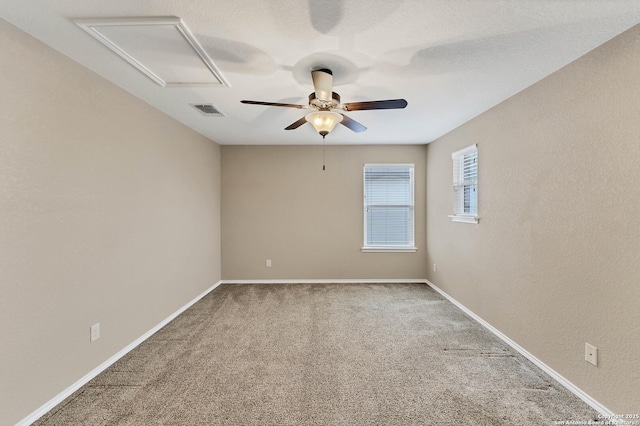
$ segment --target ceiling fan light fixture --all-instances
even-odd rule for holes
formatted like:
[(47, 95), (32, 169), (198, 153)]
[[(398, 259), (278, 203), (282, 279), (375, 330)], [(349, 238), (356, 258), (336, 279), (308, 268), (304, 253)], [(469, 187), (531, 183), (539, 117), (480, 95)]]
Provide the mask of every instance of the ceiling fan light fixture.
[(310, 113), (305, 116), (306, 121), (312, 124), (314, 128), (318, 131), (318, 133), (324, 137), (332, 131), (338, 123), (339, 123), (343, 120), (343, 116), (341, 114), (329, 111), (316, 111)]

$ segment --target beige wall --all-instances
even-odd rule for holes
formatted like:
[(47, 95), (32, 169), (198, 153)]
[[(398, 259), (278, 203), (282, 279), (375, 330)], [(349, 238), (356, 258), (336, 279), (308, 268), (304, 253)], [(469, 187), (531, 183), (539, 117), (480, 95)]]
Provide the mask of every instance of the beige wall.
[[(430, 280), (615, 413), (639, 413), (640, 407), (640, 225), (640, 63), (640, 27), (636, 27), (428, 146), (427, 183), (428, 210), (427, 220), (429, 280)], [(451, 152), (477, 142), (479, 153), (479, 225), (452, 223), (446, 216), (452, 212)], [(599, 348), (600, 364), (597, 368), (583, 361), (585, 341)], [(437, 273), (432, 272), (432, 264), (437, 263)]]
[[(422, 146), (326, 146), (326, 171), (322, 171), (322, 146), (222, 146), (222, 254), (223, 278), (232, 280), (253, 279), (425, 279), (425, 176), (426, 148)], [(416, 253), (362, 253), (363, 237), (363, 164), (376, 162), (415, 163), (415, 217)], [(265, 259), (272, 259), (272, 268), (265, 268)]]
[[(6, 23), (0, 19), (0, 50), (4, 58), (0, 67), (0, 325), (0, 424), (13, 425), (160, 322), (220, 279), (220, 147)], [(100, 321), (103, 335), (96, 343), (89, 343), (89, 326)]]

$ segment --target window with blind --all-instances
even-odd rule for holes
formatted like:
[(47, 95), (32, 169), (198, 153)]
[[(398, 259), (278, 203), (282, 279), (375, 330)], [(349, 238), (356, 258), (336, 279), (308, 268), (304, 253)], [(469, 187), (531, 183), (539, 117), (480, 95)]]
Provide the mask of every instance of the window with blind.
[(364, 164), (364, 241), (363, 252), (374, 251), (402, 251), (415, 252), (414, 233), (414, 164)]
[(457, 151), (452, 154), (453, 166), (453, 185), (454, 207), (454, 215), (450, 216), (453, 221), (473, 223), (478, 223), (478, 155), (477, 146), (475, 144), (461, 150)]

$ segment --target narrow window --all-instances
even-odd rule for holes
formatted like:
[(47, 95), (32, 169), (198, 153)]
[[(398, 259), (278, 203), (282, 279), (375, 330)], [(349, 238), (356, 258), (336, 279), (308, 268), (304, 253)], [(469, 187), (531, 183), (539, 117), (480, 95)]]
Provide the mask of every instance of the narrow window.
[(364, 164), (364, 241), (363, 252), (380, 251), (402, 251), (415, 252), (414, 233), (414, 164)]
[(454, 213), (451, 217), (453, 221), (474, 223), (478, 223), (478, 155), (477, 146), (475, 144), (461, 150), (457, 151), (452, 154), (453, 164), (453, 185)]

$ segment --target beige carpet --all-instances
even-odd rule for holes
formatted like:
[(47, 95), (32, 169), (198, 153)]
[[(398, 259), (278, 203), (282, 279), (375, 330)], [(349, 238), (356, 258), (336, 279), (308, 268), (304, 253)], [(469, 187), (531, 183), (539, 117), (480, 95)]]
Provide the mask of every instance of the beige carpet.
[(424, 284), (296, 284), (288, 285), (222, 285), (46, 415), (36, 424), (49, 425), (365, 425), (551, 425), (555, 421), (597, 419), (597, 413)]

